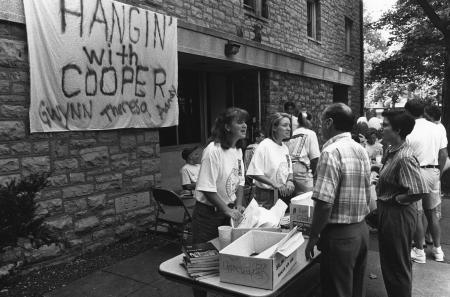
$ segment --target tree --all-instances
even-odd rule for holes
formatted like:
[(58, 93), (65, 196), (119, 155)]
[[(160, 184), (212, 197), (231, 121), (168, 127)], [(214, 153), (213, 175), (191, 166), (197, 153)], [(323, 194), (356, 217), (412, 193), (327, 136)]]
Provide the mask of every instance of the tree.
[(426, 83), (435, 87), (436, 81), (441, 82), (443, 110), (443, 123), (450, 132), (450, 94), (448, 89), (450, 77), (450, 4), (449, 0), (398, 0), (393, 10), (389, 11), (377, 22), (371, 25), (375, 28), (389, 28), (392, 36), (387, 44), (400, 43), (401, 47), (396, 53), (379, 62), (374, 64), (367, 80), (372, 81), (386, 80), (392, 82), (407, 83), (414, 81), (420, 85)]

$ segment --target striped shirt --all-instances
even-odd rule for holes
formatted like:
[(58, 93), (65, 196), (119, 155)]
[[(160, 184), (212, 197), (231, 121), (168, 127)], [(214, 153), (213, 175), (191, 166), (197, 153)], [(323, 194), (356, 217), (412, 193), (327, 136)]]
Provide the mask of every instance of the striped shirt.
[(317, 179), (313, 193), (313, 199), (332, 204), (332, 209), (329, 223), (340, 224), (348, 224), (361, 222), (369, 212), (370, 190), (370, 163), (366, 152), (364, 148), (353, 140), (350, 133), (342, 133), (333, 137), (325, 143), (317, 165)]
[(393, 198), (399, 194), (416, 194), (429, 193), (430, 191), (422, 175), (422, 170), (417, 159), (412, 149), (406, 142), (399, 145), (390, 147), (387, 151), (383, 166), (380, 173), (376, 189), (378, 199), (385, 201)]

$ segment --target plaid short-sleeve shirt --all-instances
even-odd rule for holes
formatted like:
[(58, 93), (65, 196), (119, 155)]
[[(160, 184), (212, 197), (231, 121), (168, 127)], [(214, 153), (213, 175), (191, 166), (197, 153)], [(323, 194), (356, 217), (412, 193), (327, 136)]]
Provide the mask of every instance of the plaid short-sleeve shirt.
[(384, 164), (381, 170), (376, 189), (378, 199), (385, 201), (393, 198), (399, 194), (418, 194), (429, 193), (430, 191), (423, 177), (419, 162), (415, 156), (411, 147), (406, 143), (400, 144), (402, 145), (393, 146), (389, 148), (383, 161)]
[(332, 210), (329, 223), (348, 224), (361, 222), (369, 212), (370, 190), (370, 163), (366, 152), (364, 148), (353, 140), (350, 133), (342, 133), (332, 138), (325, 143), (317, 167), (317, 179), (313, 193), (313, 199), (332, 204)]

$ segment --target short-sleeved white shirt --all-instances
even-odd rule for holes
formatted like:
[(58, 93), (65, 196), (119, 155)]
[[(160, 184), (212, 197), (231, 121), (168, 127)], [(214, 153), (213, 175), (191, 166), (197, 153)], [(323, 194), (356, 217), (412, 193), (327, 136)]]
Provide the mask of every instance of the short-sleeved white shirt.
[(243, 158), (241, 149), (231, 148), (224, 150), (219, 143), (211, 142), (205, 149), (202, 156), (202, 160), (198, 179), (196, 185), (195, 197), (197, 201), (208, 205), (212, 205), (207, 199), (205, 195), (202, 191), (211, 192), (215, 192), (225, 204), (233, 203), (236, 199), (236, 192), (239, 185), (244, 186), (245, 182)]
[(189, 185), (197, 182), (200, 168), (200, 164), (193, 164), (195, 165), (190, 164), (186, 164), (180, 169), (181, 183), (183, 185)]
[(442, 124), (442, 123), (438, 122), (440, 123), (437, 123), (438, 129), (439, 129), (441, 134), (444, 139), (445, 146), (449, 145), (448, 144), (447, 133), (445, 128)]
[(434, 165), (438, 165), (438, 154), (440, 149), (446, 148), (447, 144), (447, 139), (446, 139), (437, 125), (423, 118), (418, 118), (420, 119), (416, 119), (414, 128), (412, 132), (407, 136), (406, 141), (411, 147), (414, 153), (414, 155), (418, 160), (421, 166)]
[(293, 135), (287, 144), (291, 158), (293, 163), (298, 162), (302, 162), (309, 166), (312, 159), (319, 158), (320, 154), (320, 151), (317, 136), (315, 132), (309, 129), (301, 127), (294, 131)]
[[(247, 171), (247, 175), (264, 176), (275, 182), (279, 186), (286, 184), (288, 177), (292, 172), (292, 162), (289, 153), (288, 147), (283, 143), (280, 146), (271, 139), (266, 138), (257, 147), (253, 156)], [(271, 186), (255, 181), (255, 185), (264, 189), (272, 189)]]
[(291, 130), (293, 131), (297, 129), (298, 127), (298, 117), (292, 115), (291, 118), (292, 123)]

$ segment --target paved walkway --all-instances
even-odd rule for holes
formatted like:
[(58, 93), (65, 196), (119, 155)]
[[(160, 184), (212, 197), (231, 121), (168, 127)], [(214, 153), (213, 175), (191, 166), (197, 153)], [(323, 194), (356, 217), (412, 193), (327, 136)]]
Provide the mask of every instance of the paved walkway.
[[(44, 295), (46, 297), (173, 297), (192, 297), (191, 288), (168, 281), (159, 275), (158, 268), (160, 263), (180, 253), (179, 247), (174, 244), (169, 244), (148, 251), (132, 258), (128, 259), (78, 280), (64, 287)], [(443, 248), (447, 258), (445, 263), (438, 263), (428, 258), (427, 264), (413, 264), (413, 297), (450, 297), (450, 199), (445, 199), (443, 203), (443, 217), (442, 221), (443, 239)], [(375, 278), (368, 278), (367, 297), (387, 297), (385, 291), (380, 268), (376, 241), (376, 237), (372, 235), (371, 248), (368, 261), (368, 274)]]

